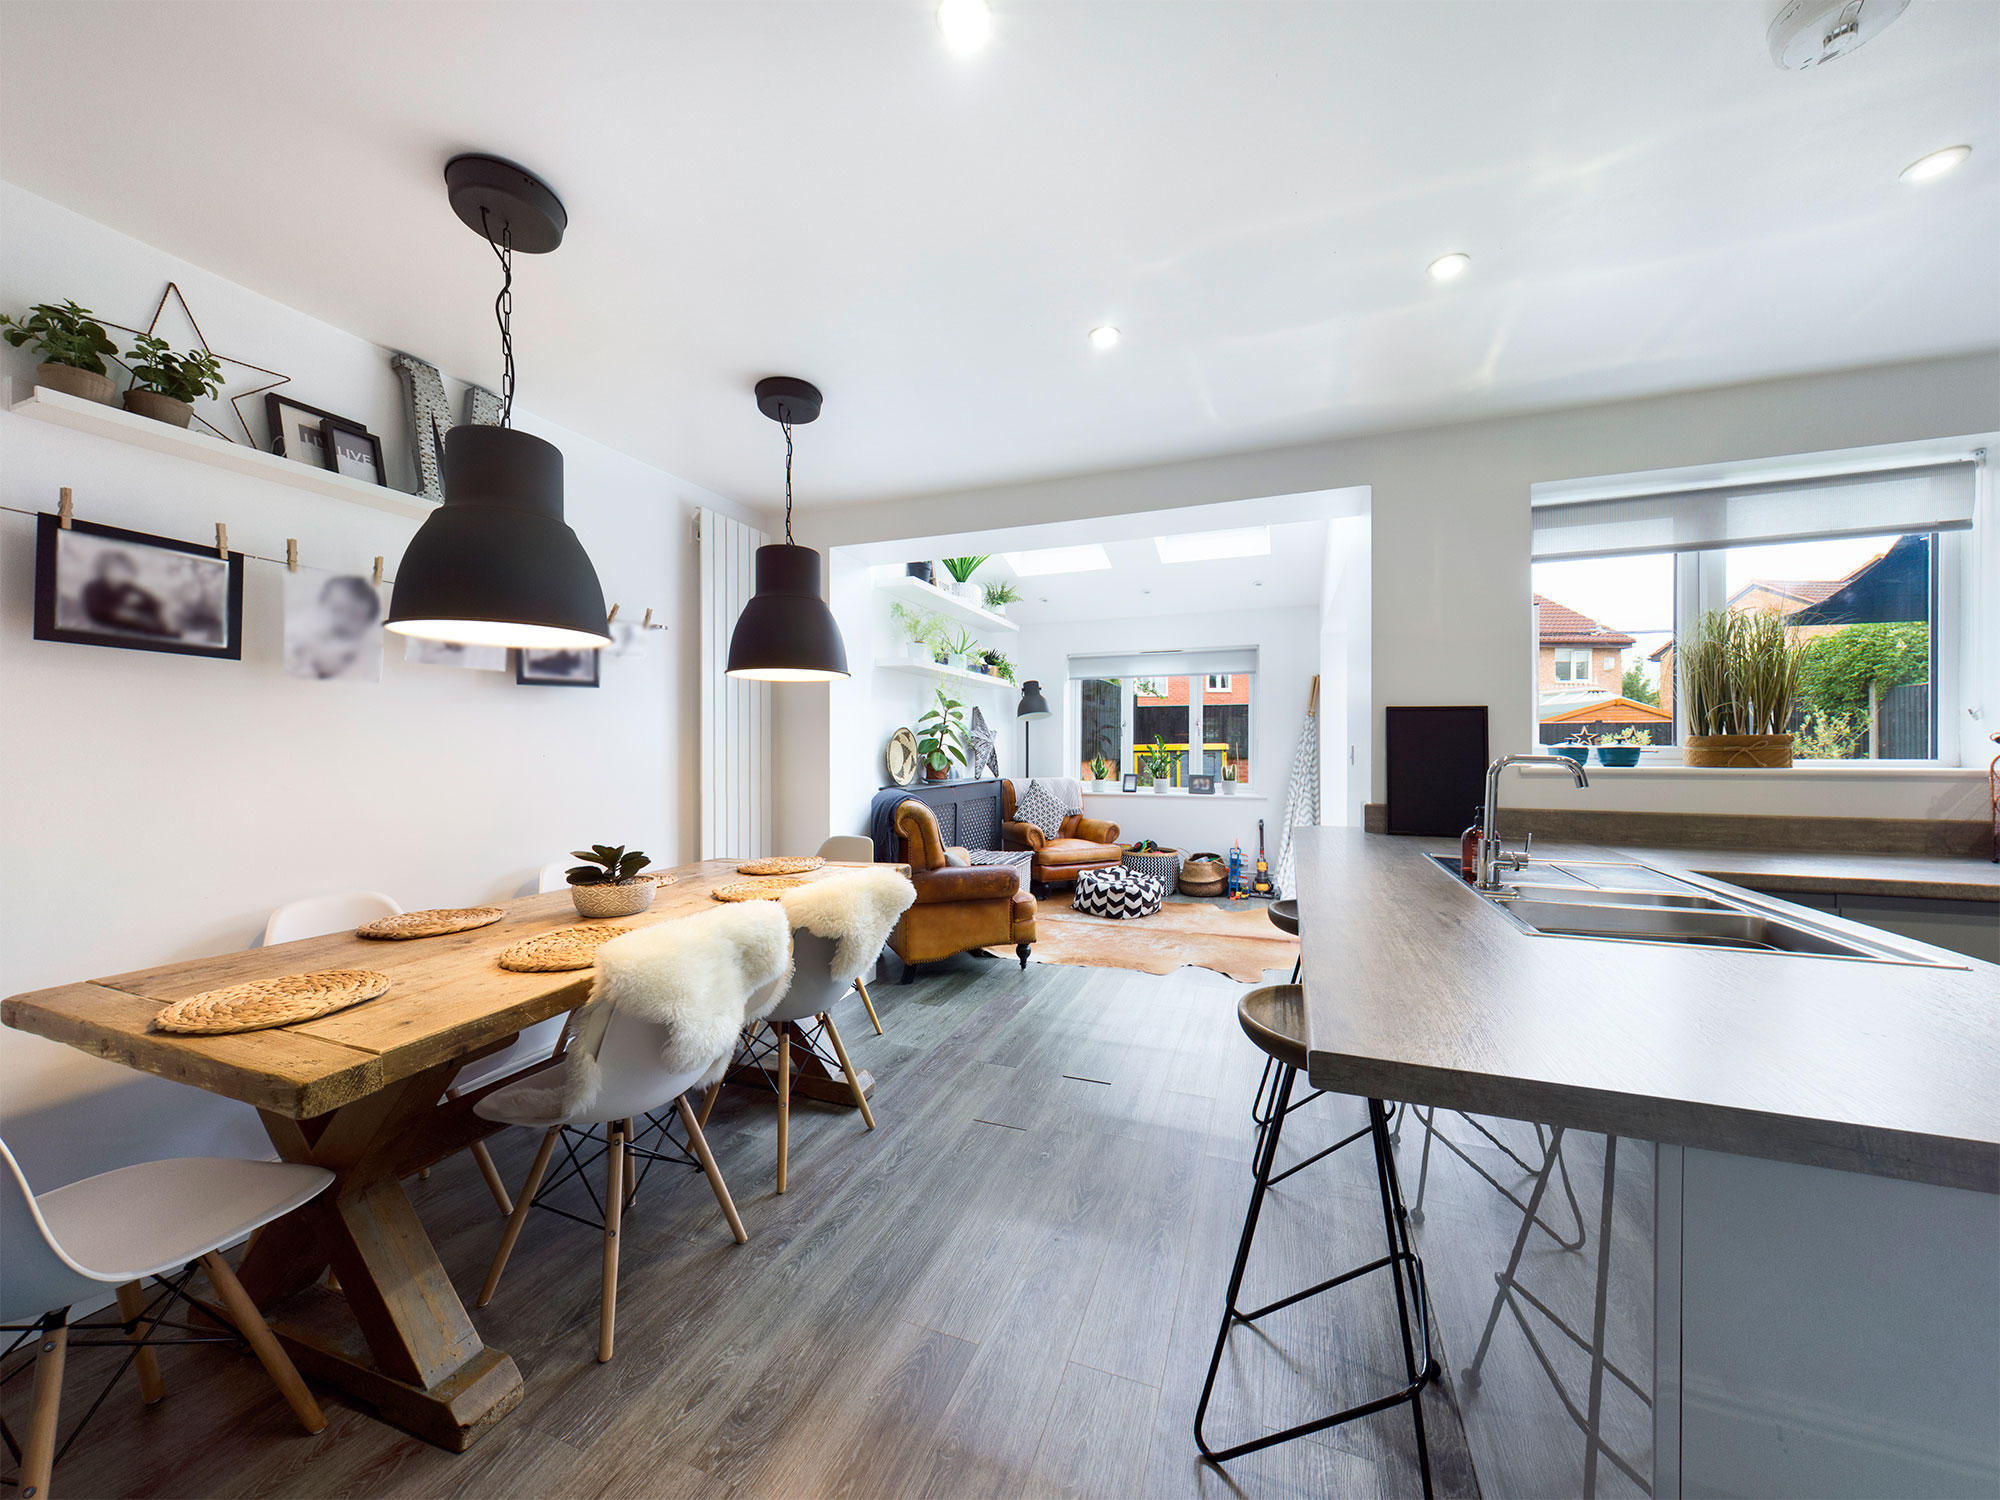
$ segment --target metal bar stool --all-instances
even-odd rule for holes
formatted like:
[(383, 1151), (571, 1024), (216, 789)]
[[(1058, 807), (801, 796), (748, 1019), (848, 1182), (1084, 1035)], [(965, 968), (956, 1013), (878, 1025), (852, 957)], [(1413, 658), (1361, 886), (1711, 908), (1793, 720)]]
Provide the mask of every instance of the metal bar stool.
[[(1369, 1098), (1367, 1107), (1388, 1253), (1251, 1312), (1240, 1311), (1238, 1301), (1266, 1191), (1274, 1181), (1273, 1168), (1295, 1080), (1307, 1063), (1303, 993), (1298, 985), (1275, 985), (1252, 990), (1238, 1002), (1241, 1028), (1276, 1066), (1269, 1121), (1260, 1132), (1253, 1189), (1227, 1292), (1225, 1311), (1195, 1416), (1194, 1435), (1202, 1455), (1215, 1464), (1406, 1403), (1411, 1407), (1424, 1496), (1434, 1493), (1421, 1400), (1422, 1388), (1440, 1376), (1440, 1366), (1432, 1351), (1430, 1308), (1421, 1260), (1411, 1238), (1389, 1135), (1387, 1110), (1382, 1099)], [(1246, 1324), (1374, 1272), (1388, 1269), (1394, 1288), (1408, 1381), (1395, 1391), (1302, 1424), (1218, 1450), (1206, 1441), (1203, 1427), (1219, 1367), (1234, 1324)], [(1413, 1317), (1421, 1337), (1422, 1359), (1419, 1363)]]
[[(1267, 1056), (1252, 1109), (1253, 1122), (1259, 1127), (1259, 1141), (1263, 1127), (1269, 1123), (1267, 1098), (1276, 1066), (1275, 1060)], [(1299, 932), (1297, 899), (1288, 898), (1274, 901), (1268, 909), (1271, 922), (1285, 933), (1297, 937)], [(1298, 985), (1302, 972), (1302, 954), (1296, 961), (1290, 983)], [(1320, 1096), (1316, 1091), (1298, 1104), (1305, 1104)]]

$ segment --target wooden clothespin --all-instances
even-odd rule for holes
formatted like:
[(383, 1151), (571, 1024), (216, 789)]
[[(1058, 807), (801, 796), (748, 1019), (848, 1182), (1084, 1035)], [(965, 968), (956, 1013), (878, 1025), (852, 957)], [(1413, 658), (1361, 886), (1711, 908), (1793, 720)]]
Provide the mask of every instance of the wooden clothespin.
[(73, 490), (65, 485), (59, 489), (59, 528), (65, 530), (71, 529), (73, 516)]
[(295, 573), (298, 569), (298, 544), (296, 539), (288, 538), (286, 545), (287, 551), (286, 564), (288, 571)]
[(228, 557), (228, 534), (226, 524), (218, 522), (216, 526), (216, 546), (219, 558), (226, 561)]
[(653, 610), (649, 606), (645, 611), (642, 621), (642, 630), (648, 630), (653, 628)]
[(378, 589), (383, 583), (384, 560), (382, 556), (378, 555), (373, 559), (373, 583)]
[(620, 608), (620, 604), (614, 602), (611, 606), (606, 619), (607, 626), (615, 622)]

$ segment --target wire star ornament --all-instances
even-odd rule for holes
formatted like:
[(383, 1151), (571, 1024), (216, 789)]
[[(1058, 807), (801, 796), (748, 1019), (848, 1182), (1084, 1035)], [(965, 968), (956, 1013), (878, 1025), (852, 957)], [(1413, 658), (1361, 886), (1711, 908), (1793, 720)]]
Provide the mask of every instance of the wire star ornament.
[[(153, 336), (170, 299), (177, 302), (201, 349), (225, 365), (233, 365), (272, 379), (227, 398), (243, 431), (243, 442), (255, 449), (258, 445), (238, 403), (243, 399), (262, 394), (291, 382), (290, 376), (217, 351), (209, 343), (177, 283), (169, 280), (147, 326), (143, 330), (106, 319), (98, 320), (107, 326), (135, 335)], [(236, 443), (235, 439), (202, 417), (197, 410), (193, 420), (226, 442)], [(115, 353), (111, 359), (130, 374), (131, 365)]]

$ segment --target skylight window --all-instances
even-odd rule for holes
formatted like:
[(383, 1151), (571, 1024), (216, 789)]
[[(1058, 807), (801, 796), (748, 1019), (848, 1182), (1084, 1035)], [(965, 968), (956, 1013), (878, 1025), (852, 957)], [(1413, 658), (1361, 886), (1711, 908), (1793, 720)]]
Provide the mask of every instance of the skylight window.
[(1153, 538), (1161, 562), (1167, 564), (1235, 558), (1265, 556), (1271, 552), (1268, 526), (1246, 528)]
[(1003, 557), (1016, 575), (1023, 578), (1105, 570), (1112, 566), (1103, 545), (1093, 544), (1004, 553)]

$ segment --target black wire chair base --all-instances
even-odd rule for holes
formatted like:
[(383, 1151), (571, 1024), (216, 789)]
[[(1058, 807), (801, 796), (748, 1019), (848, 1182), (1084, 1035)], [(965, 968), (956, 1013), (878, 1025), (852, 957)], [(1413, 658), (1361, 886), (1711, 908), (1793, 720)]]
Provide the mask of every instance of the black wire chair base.
[[(530, 1206), (602, 1232), (605, 1227), (605, 1205), (597, 1190), (598, 1175), (590, 1170), (602, 1162), (609, 1148), (602, 1133), (585, 1127), (563, 1126), (559, 1142), (566, 1160), (544, 1179)], [(629, 1157), (642, 1162), (626, 1195), (624, 1209), (629, 1210), (656, 1164), (667, 1162), (703, 1172), (702, 1164), (681, 1138), (677, 1108), (671, 1105), (636, 1122), (624, 1144)], [(581, 1183), (595, 1217), (561, 1208), (546, 1200), (558, 1189), (573, 1180)]]
[[(233, 1324), (185, 1294), (185, 1289), (200, 1266), (193, 1261), (174, 1277), (156, 1277), (157, 1292), (141, 1311), (128, 1318), (68, 1323), (67, 1308), (53, 1312), (31, 1325), (0, 1325), (0, 1331), (17, 1335), (0, 1354), (0, 1387), (13, 1381), (36, 1365), (33, 1355), (9, 1368), (3, 1366), (26, 1344), (57, 1328), (70, 1328), (67, 1349), (114, 1348), (127, 1353), (56, 1450), (52, 1463), (59, 1463), (144, 1350), (198, 1344), (223, 1343), (249, 1347)], [(185, 1304), (192, 1314), (206, 1320), (206, 1326), (168, 1320), (163, 1315), (177, 1300)], [(17, 1464), (22, 1458), (20, 1446), (4, 1420), (0, 1420), (0, 1438)], [(159, 1338), (160, 1329), (172, 1329), (190, 1336), (175, 1338)], [(119, 1337), (79, 1338), (74, 1334), (115, 1333)], [(131, 1335), (143, 1324), (145, 1332), (136, 1338)]]
[[(1216, 1464), (1406, 1404), (1411, 1408), (1424, 1496), (1434, 1493), (1421, 1398), (1424, 1387), (1440, 1377), (1441, 1367), (1433, 1352), (1430, 1303), (1421, 1259), (1412, 1240), (1389, 1137), (1388, 1112), (1381, 1099), (1368, 1100), (1369, 1124), (1362, 1130), (1275, 1175), (1273, 1169), (1285, 1119), (1295, 1106), (1290, 1099), (1298, 1070), (1280, 1064), (1272, 1090), (1268, 1123), (1259, 1132), (1252, 1194), (1226, 1296), (1224, 1314), (1195, 1415), (1193, 1436), (1204, 1459)], [(1203, 1428), (1231, 1330), (1382, 1270), (1388, 1272), (1394, 1288), (1407, 1380), (1394, 1391), (1288, 1428), (1222, 1448), (1211, 1447)], [(1241, 1310), (1239, 1299), (1265, 1195), (1276, 1181), (1363, 1137), (1372, 1141), (1388, 1253), (1254, 1310)]]

